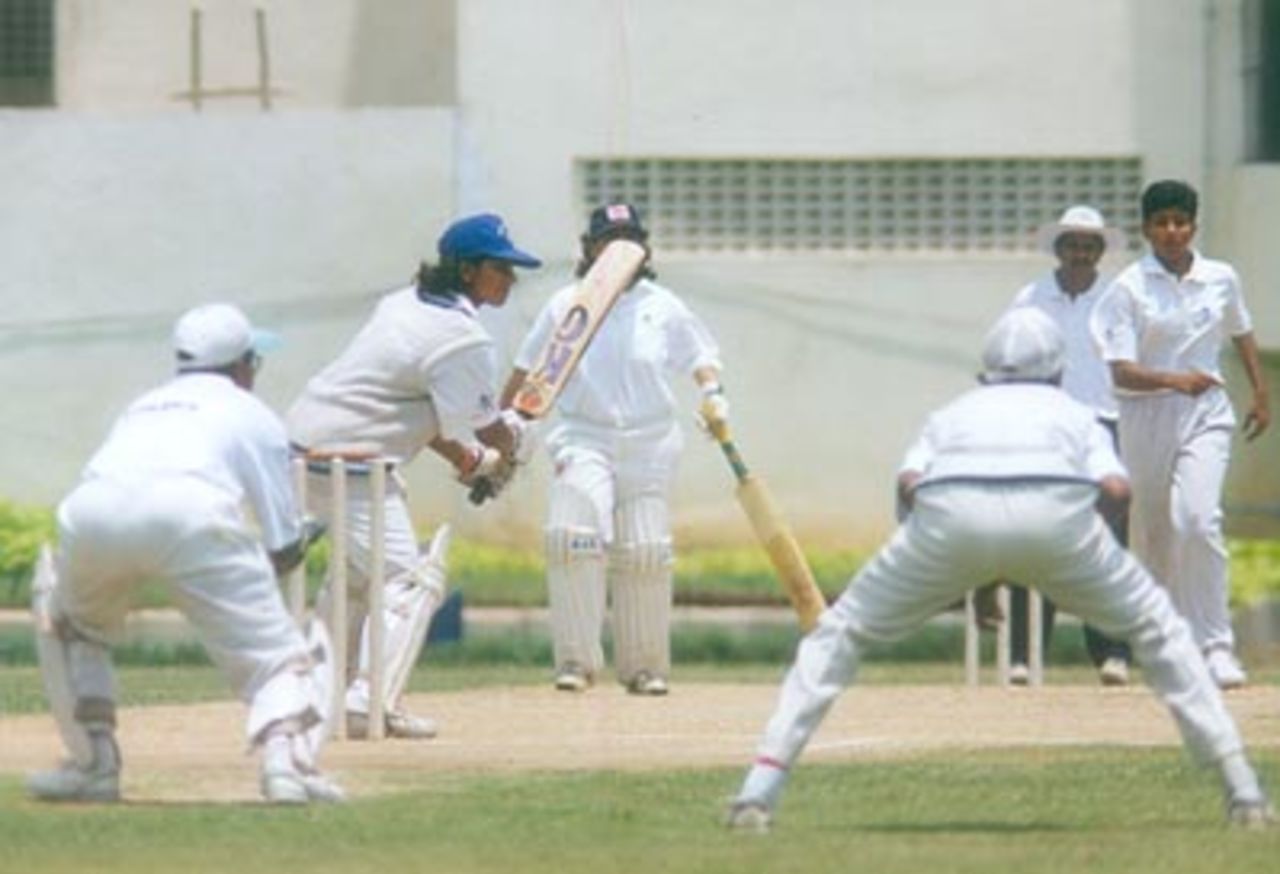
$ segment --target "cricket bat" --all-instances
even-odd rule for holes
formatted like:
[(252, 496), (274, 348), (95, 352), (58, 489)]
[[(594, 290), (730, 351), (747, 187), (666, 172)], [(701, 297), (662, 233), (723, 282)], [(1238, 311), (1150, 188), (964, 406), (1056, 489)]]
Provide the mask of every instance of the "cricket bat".
[[(539, 419), (548, 414), (573, 374), (581, 358), (619, 297), (635, 280), (647, 257), (645, 248), (633, 240), (620, 239), (609, 242), (581, 279), (566, 311), (560, 318), (512, 401), (512, 408), (527, 420)], [(480, 505), (496, 491), (488, 480), (481, 479), (472, 486), (469, 496), (471, 503)]]
[(576, 292), (513, 400), (512, 407), (527, 419), (541, 418), (549, 412), (575, 370), (579, 361), (621, 293), (632, 284), (646, 257), (645, 248), (630, 240), (620, 239), (609, 243), (579, 282)]
[(736, 498), (747, 515), (757, 540), (764, 548), (797, 615), (801, 629), (806, 632), (812, 629), (827, 606), (824, 597), (798, 544), (763, 481), (748, 469), (731, 437), (727, 422), (710, 416), (704, 405), (704, 418), (712, 435), (720, 446), (737, 480)]

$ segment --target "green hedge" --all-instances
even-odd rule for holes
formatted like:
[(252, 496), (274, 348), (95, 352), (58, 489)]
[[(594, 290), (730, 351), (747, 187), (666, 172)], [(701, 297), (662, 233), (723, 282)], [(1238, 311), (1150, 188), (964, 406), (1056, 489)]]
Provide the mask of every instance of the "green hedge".
[[(676, 564), (676, 601), (685, 604), (782, 604), (786, 603), (764, 553), (754, 546), (735, 548), (692, 548), (679, 551)], [(471, 605), (531, 606), (545, 604), (544, 565), (540, 551), (496, 547), (473, 541), (456, 541), (451, 553), (451, 585), (463, 591)], [(40, 544), (54, 535), (52, 513), (48, 510), (22, 507), (0, 500), (0, 607), (25, 607), (29, 600), (29, 576)], [(1237, 604), (1250, 604), (1268, 596), (1280, 598), (1280, 541), (1230, 541), (1233, 601)], [(808, 554), (819, 586), (832, 598), (840, 592), (866, 556), (852, 550), (827, 550)], [(308, 584), (313, 591), (320, 585), (328, 559), (328, 543), (322, 541), (308, 555)], [(142, 588), (137, 605), (145, 607), (167, 606), (168, 598), (160, 585)]]

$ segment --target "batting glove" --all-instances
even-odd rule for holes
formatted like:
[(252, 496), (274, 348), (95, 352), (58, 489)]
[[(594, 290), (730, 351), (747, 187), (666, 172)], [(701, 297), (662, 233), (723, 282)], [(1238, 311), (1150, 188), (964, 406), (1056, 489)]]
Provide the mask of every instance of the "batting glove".
[(469, 486), (478, 480), (487, 478), (495, 474), (503, 464), (503, 456), (498, 450), (487, 446), (476, 446), (471, 448), (471, 457), (458, 474), (458, 480), (465, 485)]
[(696, 417), (696, 421), (701, 431), (711, 439), (715, 439), (714, 430), (715, 426), (727, 424), (729, 417), (729, 403), (719, 383), (708, 383), (702, 386), (703, 400)]

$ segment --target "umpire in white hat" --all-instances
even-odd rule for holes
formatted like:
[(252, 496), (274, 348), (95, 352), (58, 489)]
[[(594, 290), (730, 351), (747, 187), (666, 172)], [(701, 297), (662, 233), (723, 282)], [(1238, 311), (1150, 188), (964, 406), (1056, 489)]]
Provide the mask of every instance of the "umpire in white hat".
[[(1127, 240), (1121, 230), (1107, 225), (1101, 212), (1092, 206), (1080, 204), (1067, 208), (1058, 219), (1039, 228), (1037, 237), (1040, 250), (1055, 257), (1056, 267), (1020, 289), (1010, 307), (1031, 307), (1051, 317), (1063, 334), (1065, 359), (1061, 387), (1074, 399), (1094, 410), (1098, 419), (1114, 439), (1117, 431), (1117, 408), (1108, 367), (1093, 342), (1089, 324), (1095, 307), (1109, 285), (1109, 278), (1100, 273), (1099, 264), (1106, 253), (1123, 251)], [(1104, 686), (1127, 685), (1131, 655), (1128, 645), (1086, 623), (1083, 627), (1086, 648)], [(1013, 586), (1011, 594), (1011, 680), (1016, 686), (1028, 682), (1027, 590), (1022, 586)], [(1044, 601), (1044, 644), (1047, 649), (1053, 626), (1055, 606), (1047, 597)], [(1118, 514), (1109, 520), (1120, 543), (1127, 546), (1127, 515)]]

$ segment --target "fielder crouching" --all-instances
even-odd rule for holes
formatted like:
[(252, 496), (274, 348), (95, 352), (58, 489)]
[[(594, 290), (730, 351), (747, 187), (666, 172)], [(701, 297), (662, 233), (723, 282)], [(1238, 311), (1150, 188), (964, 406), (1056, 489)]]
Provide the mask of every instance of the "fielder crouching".
[(868, 562), (801, 645), (753, 763), (728, 815), (730, 827), (759, 831), (768, 828), (790, 770), (840, 690), (856, 676), (861, 648), (869, 642), (901, 638), (970, 589), (999, 578), (1033, 583), (1062, 607), (1111, 636), (1128, 641), (1148, 683), (1172, 713), (1186, 745), (1197, 759), (1216, 768), (1223, 782), (1228, 821), (1255, 828), (1272, 822), (1275, 816), (1246, 756), (1241, 737), (1184, 619), (1174, 609), (1166, 590), (1117, 542), (1098, 511), (1128, 501), (1128, 480), (1108, 435), (1090, 411), (1056, 388), (1062, 371), (1064, 342), (1054, 322), (1037, 310), (1020, 307), (1002, 316), (985, 340), (983, 384), (934, 414), (906, 457), (898, 481), (910, 513), (889, 542)]
[[(145, 580), (165, 581), (177, 606), (198, 631), (202, 643), (248, 708), (247, 740), (262, 753), (261, 792), (270, 803), (340, 802), (343, 792), (319, 772), (315, 763), (326, 732), (332, 685), (332, 665), (323, 628), (313, 623), (304, 634), (288, 613), (275, 576), (303, 559), (306, 543), (291, 486), (286, 435), (281, 421), (251, 393), (266, 334), (254, 331), (241, 311), (227, 304), (214, 304), (196, 308), (179, 319), (174, 334), (178, 376), (132, 402), (86, 467), (77, 488), (57, 507), (58, 549), (42, 553), (32, 587), (38, 652), (49, 704), (71, 759), (59, 768), (30, 776), (29, 792), (41, 800), (113, 802), (120, 798), (121, 755), (115, 739), (116, 697), (109, 645), (122, 629), (135, 588)], [(262, 540), (253, 535), (240, 507), (251, 506)]]

